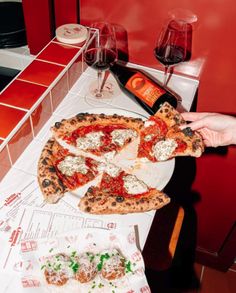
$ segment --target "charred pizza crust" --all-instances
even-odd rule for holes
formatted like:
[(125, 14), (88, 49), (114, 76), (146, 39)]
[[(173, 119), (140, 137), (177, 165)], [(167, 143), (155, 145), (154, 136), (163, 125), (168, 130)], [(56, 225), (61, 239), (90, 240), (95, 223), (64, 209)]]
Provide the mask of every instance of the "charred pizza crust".
[(151, 189), (147, 194), (146, 192), (144, 196), (136, 197), (132, 196), (128, 197), (124, 197), (117, 194), (112, 194), (108, 192), (97, 187), (92, 186), (88, 190), (84, 196), (81, 199), (78, 206), (82, 211), (93, 214), (122, 214), (142, 212), (158, 209), (169, 203), (170, 199), (167, 195), (162, 192), (155, 189)]
[(51, 129), (51, 130), (53, 134), (56, 139), (62, 138), (66, 136), (74, 131), (80, 127), (86, 126), (97, 125), (97, 124), (101, 125), (105, 125), (120, 124), (125, 126), (125, 127), (133, 129), (139, 132), (141, 128), (142, 128), (144, 123), (142, 119), (141, 118), (137, 118), (127, 117), (115, 114), (114, 115), (96, 114), (82, 113), (80, 113), (75, 116), (71, 118), (67, 119), (64, 119), (59, 122), (56, 122), (54, 126)]
[(56, 172), (56, 168), (54, 166), (54, 157), (57, 152), (61, 149), (60, 145), (53, 139), (49, 139), (45, 145), (40, 156), (38, 164), (38, 182), (44, 198), (47, 202), (52, 203), (56, 203), (62, 196), (63, 198), (64, 193), (68, 191), (67, 187), (65, 186), (58, 176)]
[(155, 117), (158, 117), (164, 121), (168, 127), (169, 128), (176, 125), (180, 126), (181, 125), (186, 124), (185, 120), (183, 118), (180, 113), (167, 102), (165, 102), (159, 110), (155, 113)]
[(192, 131), (191, 128), (186, 128), (182, 130), (181, 130), (177, 127), (171, 127), (166, 135), (165, 139), (169, 138), (174, 140), (178, 143), (185, 143), (186, 145), (185, 149), (183, 150), (176, 148), (171, 157), (182, 156), (187, 156), (200, 157), (202, 154), (204, 150), (204, 146), (202, 138), (199, 133)]

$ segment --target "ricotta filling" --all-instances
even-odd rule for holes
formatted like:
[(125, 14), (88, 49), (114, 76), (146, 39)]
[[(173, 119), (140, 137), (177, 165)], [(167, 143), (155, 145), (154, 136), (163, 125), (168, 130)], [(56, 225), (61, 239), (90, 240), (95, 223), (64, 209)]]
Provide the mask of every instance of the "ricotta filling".
[(137, 132), (135, 130), (129, 129), (116, 129), (111, 132), (112, 140), (112, 142), (120, 146), (123, 146), (128, 139), (136, 138), (137, 136)]
[(105, 172), (110, 176), (114, 178), (118, 176), (120, 174), (121, 170), (122, 169), (117, 166), (113, 164), (109, 163), (103, 163), (103, 162), (99, 164), (98, 168), (98, 172)]
[(152, 151), (153, 149), (153, 154), (158, 161), (164, 161), (170, 158), (172, 154), (178, 145), (174, 139), (171, 139), (167, 138), (166, 140), (162, 140), (158, 142), (154, 145)]
[(87, 134), (83, 137), (80, 137), (76, 139), (76, 147), (81, 150), (95, 149), (99, 148), (102, 144), (101, 137), (104, 136), (104, 135), (102, 131), (97, 131), (99, 132), (92, 132)]
[(86, 174), (88, 171), (88, 167), (85, 163), (85, 158), (80, 156), (74, 157), (76, 156), (66, 156), (57, 166), (57, 167), (61, 172), (63, 174), (67, 176), (71, 176), (76, 172), (78, 172), (82, 174)]
[(129, 175), (124, 176), (123, 180), (124, 182), (124, 187), (127, 193), (130, 194), (139, 194), (147, 192), (149, 188), (148, 187), (144, 182), (140, 180), (134, 175), (129, 174)]

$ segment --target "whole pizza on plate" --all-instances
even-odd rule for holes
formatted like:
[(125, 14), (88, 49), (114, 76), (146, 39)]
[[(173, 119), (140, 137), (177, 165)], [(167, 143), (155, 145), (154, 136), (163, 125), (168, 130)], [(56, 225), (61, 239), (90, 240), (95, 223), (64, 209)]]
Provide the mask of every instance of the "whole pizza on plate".
[[(50, 203), (55, 203), (67, 192), (89, 185), (87, 190), (79, 202), (79, 208), (85, 212), (97, 214), (107, 214), (116, 213), (123, 214), (147, 211), (160, 208), (170, 202), (169, 197), (150, 183), (151, 177), (155, 177), (154, 173), (150, 176), (148, 172), (161, 161), (166, 161), (177, 156), (192, 156), (199, 157), (205, 149), (201, 135), (187, 127), (182, 130), (181, 125), (186, 124), (180, 113), (166, 102), (156, 114), (147, 119), (137, 118), (114, 114), (112, 115), (102, 114), (80, 113), (74, 117), (56, 122), (52, 129), (52, 138), (48, 140), (42, 151), (38, 165), (38, 181), (45, 200)], [(94, 179), (100, 180), (94, 186)], [(140, 165), (143, 169), (139, 173)]]

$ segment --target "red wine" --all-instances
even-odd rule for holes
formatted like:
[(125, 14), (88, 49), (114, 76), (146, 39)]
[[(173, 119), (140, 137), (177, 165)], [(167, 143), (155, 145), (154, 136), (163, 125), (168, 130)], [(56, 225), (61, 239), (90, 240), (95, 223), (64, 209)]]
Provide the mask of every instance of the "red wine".
[(169, 91), (165, 88), (164, 88), (156, 81), (144, 72), (140, 70), (134, 68), (126, 67), (115, 62), (110, 68), (111, 73), (113, 74), (117, 81), (121, 89), (127, 94), (136, 100), (147, 112), (151, 114), (155, 114), (163, 103), (167, 102), (176, 108), (177, 104), (177, 100), (176, 96)]
[(102, 48), (92, 48), (85, 52), (85, 61), (89, 67), (90, 66), (97, 70), (104, 70), (108, 69), (111, 64), (115, 62), (116, 56), (115, 52), (110, 49)]
[(166, 46), (160, 47), (156, 47), (154, 50), (155, 55), (156, 57), (162, 64), (167, 66), (176, 64), (181, 62), (185, 60), (185, 49), (179, 46), (169, 45)]

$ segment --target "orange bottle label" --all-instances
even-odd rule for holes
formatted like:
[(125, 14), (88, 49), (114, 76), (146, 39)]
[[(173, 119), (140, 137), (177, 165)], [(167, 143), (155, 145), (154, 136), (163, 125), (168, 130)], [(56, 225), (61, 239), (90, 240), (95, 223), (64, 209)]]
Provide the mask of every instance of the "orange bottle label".
[(143, 74), (138, 72), (139, 73), (134, 74), (127, 82), (125, 86), (126, 88), (141, 100), (147, 104), (148, 106), (152, 107), (159, 97), (165, 93), (166, 91), (163, 89), (159, 87), (154, 82), (149, 79), (144, 75)]

